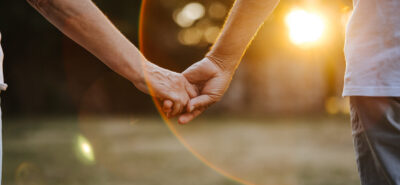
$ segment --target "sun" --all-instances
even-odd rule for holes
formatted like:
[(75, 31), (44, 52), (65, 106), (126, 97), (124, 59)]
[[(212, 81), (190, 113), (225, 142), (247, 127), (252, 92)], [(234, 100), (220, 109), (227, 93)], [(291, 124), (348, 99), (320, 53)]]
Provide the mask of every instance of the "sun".
[(325, 28), (325, 23), (323, 19), (320, 15), (297, 9), (290, 12), (286, 17), (286, 24), (289, 29), (289, 33), (290, 39), (294, 44), (298, 45), (316, 42), (321, 38), (324, 32)]

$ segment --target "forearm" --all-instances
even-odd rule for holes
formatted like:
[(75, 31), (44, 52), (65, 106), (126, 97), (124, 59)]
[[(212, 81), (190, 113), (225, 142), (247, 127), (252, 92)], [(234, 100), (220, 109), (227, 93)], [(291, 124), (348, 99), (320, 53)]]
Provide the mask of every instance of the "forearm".
[(265, 20), (271, 13), (279, 2), (279, 0), (236, 0), (236, 1), (233, 7), (221, 33), (213, 47), (207, 55), (208, 58), (215, 62), (221, 67), (230, 71), (234, 71), (238, 65), (245, 51), (258, 30)]
[(47, 19), (65, 34), (96, 56), (108, 66), (116, 72), (133, 82), (139, 81), (143, 81), (142, 63), (147, 61), (146, 60), (134, 45), (118, 31), (118, 30), (96, 6), (89, 0), (28, 0), (29, 3), (36, 9)]

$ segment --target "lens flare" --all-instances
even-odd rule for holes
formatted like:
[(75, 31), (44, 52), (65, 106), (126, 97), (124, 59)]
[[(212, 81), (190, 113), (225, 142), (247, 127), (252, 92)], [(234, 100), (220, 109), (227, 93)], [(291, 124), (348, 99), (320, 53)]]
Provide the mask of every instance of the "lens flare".
[(289, 35), (292, 42), (297, 45), (305, 44), (315, 42), (319, 40), (322, 36), (324, 32), (325, 28), (325, 24), (323, 18), (320, 16), (316, 14), (307, 12), (308, 11), (302, 10), (294, 10), (288, 14), (286, 18), (286, 22), (287, 26), (289, 29)]
[[(151, 84), (148, 83), (148, 80), (146, 80), (147, 85), (149, 89), (149, 92), (152, 96), (153, 101), (158, 111), (166, 124), (170, 130), (185, 148), (201, 161), (207, 166), (219, 173), (227, 178), (242, 184), (251, 185), (255, 184), (235, 176), (229, 173), (210, 162), (190, 145), (177, 130), (175, 127), (176, 123), (174, 123), (166, 117), (162, 110), (162, 108), (159, 102), (155, 97), (155, 93), (152, 89)], [(144, 28), (145, 24), (144, 19), (148, 12), (146, 10), (146, 6), (148, 2), (147, 0), (143, 0), (141, 9), (139, 25), (139, 44), (141, 52), (145, 54), (147, 53), (151, 53), (151, 51), (147, 52), (145, 49), (143, 40), (145, 32)], [(195, 16), (201, 18), (204, 14), (204, 6), (203, 8), (202, 13), (197, 15), (202, 15), (200, 16)], [(146, 73), (144, 73), (145, 79), (148, 79)], [(142, 62), (142, 67), (146, 67), (145, 66)]]
[(84, 136), (80, 135), (77, 136), (78, 154), (79, 158), (84, 162), (88, 164), (93, 164), (95, 161), (95, 159), (91, 144), (89, 142)]

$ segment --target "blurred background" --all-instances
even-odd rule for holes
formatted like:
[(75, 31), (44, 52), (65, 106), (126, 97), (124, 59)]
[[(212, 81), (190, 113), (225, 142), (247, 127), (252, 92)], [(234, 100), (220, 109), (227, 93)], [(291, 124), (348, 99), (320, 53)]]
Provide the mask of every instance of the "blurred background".
[[(5, 79), (9, 86), (8, 90), (1, 94), (3, 117), (4, 161), (3, 166), (3, 183), (14, 185), (52, 184), (67, 185), (113, 184), (120, 185), (130, 184), (219, 185), (241, 184), (294, 185), (299, 184), (310, 185), (359, 184), (356, 169), (351, 137), (348, 99), (341, 97), (345, 65), (343, 50), (345, 28), (352, 11), (352, 0), (284, 0), (267, 20), (245, 55), (230, 87), (223, 99), (190, 125), (180, 126), (174, 120), (166, 126), (157, 111), (151, 98), (137, 90), (130, 82), (117, 75), (89, 53), (62, 34), (24, 1), (0, 1), (0, 28), (5, 56), (4, 67)], [(203, 57), (215, 40), (234, 1), (230, 0), (149, 0), (145, 1), (133, 0), (93, 0), (121, 31), (124, 35), (140, 48), (149, 60), (163, 67), (180, 72)]]

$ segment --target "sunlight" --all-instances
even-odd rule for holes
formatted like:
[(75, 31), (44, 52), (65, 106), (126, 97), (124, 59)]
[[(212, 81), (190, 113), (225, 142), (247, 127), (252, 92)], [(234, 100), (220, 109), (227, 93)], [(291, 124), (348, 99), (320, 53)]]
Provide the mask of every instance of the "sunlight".
[(325, 25), (324, 21), (322, 17), (316, 14), (310, 13), (303, 10), (294, 10), (288, 14), (286, 18), (286, 23), (289, 29), (290, 38), (293, 43), (297, 45), (315, 42), (319, 39), (321, 38), (325, 29)]

